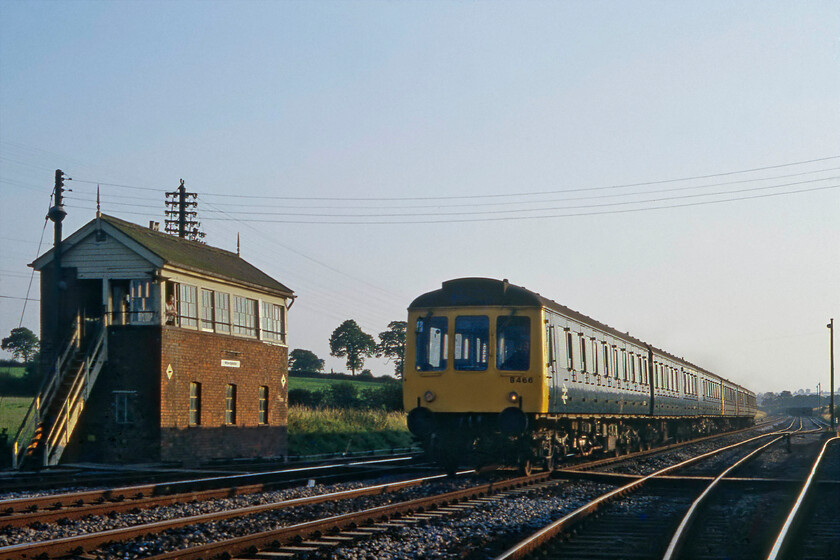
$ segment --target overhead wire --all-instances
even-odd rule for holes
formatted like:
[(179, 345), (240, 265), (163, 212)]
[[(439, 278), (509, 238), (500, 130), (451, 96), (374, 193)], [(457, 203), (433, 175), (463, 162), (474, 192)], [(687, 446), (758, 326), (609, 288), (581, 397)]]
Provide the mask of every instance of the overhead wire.
[(483, 215), (508, 214), (515, 213), (556, 211), (570, 209), (595, 208), (659, 202), (692, 198), (717, 196), (774, 189), (840, 179), (840, 177), (827, 177), (825, 178), (795, 182), (779, 185), (703, 193), (627, 201), (559, 207), (519, 208), (500, 210), (468, 211), (422, 213), (388, 213), (366, 214), (332, 213), (270, 212), (253, 211), (249, 212), (223, 212), (227, 215), (238, 214), (284, 216), (372, 218), (401, 217)]
[[(257, 242), (268, 250), (272, 250), (279, 246), (300, 258), (360, 284), (365, 287), (376, 291), (376, 297), (368, 298), (368, 302), (358, 310), (369, 313), (371, 306), (379, 306), (382, 295), (392, 300), (395, 304), (404, 305), (405, 297), (389, 291), (366, 280), (347, 273), (339, 269), (291, 247), (276, 240), (267, 241), (269, 235), (250, 224), (243, 224), (244, 226), (258, 234)], [(328, 287), (321, 286), (320, 281), (303, 277), (308, 290), (314, 284), (325, 288), (324, 294), (332, 298), (337, 298), (337, 302), (343, 305), (352, 304), (352, 300), (348, 301), (346, 297), (336, 294)], [(293, 273), (293, 267), (285, 267), (283, 274)], [(386, 310), (388, 306), (382, 305), (382, 311)], [(276, 263), (276, 259), (271, 262), (272, 266)], [(232, 222), (240, 222), (233, 218)], [(213, 206), (210, 202), (205, 204)]]
[[(288, 282), (287, 278), (299, 278), (301, 289), (294, 289), (299, 297), (306, 292), (318, 295), (317, 301), (324, 301), (323, 311), (328, 313), (332, 307), (336, 307), (340, 304), (344, 307), (349, 307), (359, 314), (370, 313), (373, 307), (377, 307), (379, 303), (379, 298), (370, 298), (368, 302), (363, 305), (356, 305), (354, 299), (341, 296), (328, 286), (324, 286), (317, 275), (308, 277), (304, 274), (298, 273), (295, 267), (289, 265), (288, 260), (280, 260), (270, 257), (271, 243), (265, 240), (261, 235), (254, 240), (250, 240), (249, 244), (255, 242), (264, 249), (256, 253), (254, 257), (249, 256), (249, 260), (267, 272), (271, 272), (278, 269), (278, 262), (280, 271), (277, 275), (282, 278), (284, 282)], [(330, 305), (329, 301), (334, 301), (335, 305)], [(226, 227), (222, 229), (231, 229)]]
[[(33, 268), (31, 272), (26, 292), (26, 294), (19, 322), (19, 328), (22, 326), (25, 315), (27, 303), (28, 303), (32, 285), (34, 279), (35, 269)], [(47, 214), (42, 230), (35, 256), (35, 260), (40, 253), (47, 225), (49, 221), (49, 217)], [(51, 207), (55, 193), (54, 191), (50, 198), (49, 208)]]
[[(562, 202), (572, 200), (590, 200), (631, 196), (701, 189), (730, 185), (783, 179), (840, 170), (840, 166), (797, 173), (748, 179), (741, 179), (736, 181), (718, 182), (702, 185), (694, 185), (624, 193), (604, 194), (524, 201), (484, 202), (448, 203), (446, 207), (456, 207), (465, 206), (474, 207), (497, 206), (517, 204), (543, 204), (553, 202)], [(256, 203), (239, 203), (226, 201), (224, 206), (229, 207), (261, 208), (272, 207), (291, 209), (348, 209), (346, 204), (338, 206), (318, 205), (299, 206), (286, 204), (272, 204), (264, 202)], [(381, 205), (353, 206), (353, 209), (358, 209), (441, 208), (441, 203), (433, 204), (391, 205)], [(209, 193), (205, 196), (214, 196)]]
[[(619, 189), (666, 184), (737, 175), (840, 159), (840, 155), (754, 168), (677, 178), (591, 187), (582, 187), (526, 192), (488, 193), (469, 195), (441, 195), (418, 197), (309, 197), (278, 195), (258, 195), (218, 193), (202, 193), (204, 199), (215, 197), (245, 199), (309, 201), (373, 202), (402, 201), (432, 201), (491, 198), (510, 198), (528, 196), (536, 196)], [(96, 179), (73, 178), (77, 183), (164, 192), (167, 188), (131, 185), (120, 183), (112, 183)], [(797, 174), (780, 175), (767, 178), (744, 179), (736, 181), (710, 184), (706, 186), (716, 186), (783, 178), (834, 170), (838, 168), (819, 169)], [(689, 186), (674, 190), (700, 188), (704, 186)]]
[[(510, 215), (537, 212), (557, 212), (578, 209), (650, 204), (657, 204), (669, 201), (703, 197), (728, 196), (741, 193), (762, 191), (803, 185), (826, 181), (837, 180), (837, 175), (805, 181), (798, 181), (766, 186), (740, 189), (732, 189), (698, 193), (596, 204), (546, 207), (547, 201), (512, 202), (505, 205), (524, 204), (542, 204), (537, 208), (507, 208), (503, 210), (487, 210), (387, 213), (357, 213), (358, 208), (350, 208), (342, 213), (326, 213), (222, 210), (201, 197), (203, 201), (210, 209), (204, 210), (202, 219), (218, 221), (225, 220), (237, 220), (241, 222), (276, 223), (347, 225), (403, 224), (442, 223), (448, 220), (419, 220), (405, 221), (405, 218), (505, 215), (504, 219), (530, 219), (573, 216), (578, 214), (553, 214), (549, 216), (512, 216)], [(599, 197), (581, 197), (581, 199), (638, 196), (667, 192), (693, 190), (719, 185), (702, 185), (633, 193), (623, 193), (616, 195), (603, 195)], [(239, 218), (238, 215), (319, 218), (350, 218), (354, 221), (300, 220)], [(807, 172), (771, 178), (762, 178), (723, 183), (723, 185), (744, 183), (769, 180), (777, 178), (807, 175), (815, 172)], [(139, 208), (158, 209), (156, 206), (110, 201), (109, 204)], [(71, 200), (93, 202), (93, 200), (82, 196), (75, 195), (67, 197)], [(800, 189), (778, 194), (792, 194), (824, 189)], [(391, 220), (379, 221), (367, 220), (363, 218), (400, 218), (399, 222)], [(648, 208), (641, 208), (635, 210), (656, 209), (671, 207), (680, 207), (680, 205), (664, 206), (659, 205)], [(459, 219), (451, 221), (459, 223), (474, 221), (487, 221), (479, 219)], [(733, 197), (722, 201), (744, 200), (744, 197)], [(147, 212), (134, 213), (136, 215), (147, 215)], [(706, 203), (716, 203), (721, 201), (706, 201)], [(835, 169), (819, 170), (820, 173)], [(615, 213), (607, 210), (606, 214)]]
[(418, 197), (310, 197), (228, 194), (213, 194), (208, 196), (289, 200), (351, 201), (371, 201), (375, 200), (390, 201), (402, 200), (406, 201), (417, 200), (446, 200), (484, 198), (507, 198), (517, 196), (531, 196), (612, 189), (619, 189), (643, 186), (647, 186), (727, 176), (808, 164), (836, 159), (840, 159), (840, 155), (826, 157), (761, 167), (687, 177), (595, 187), (585, 187), (569, 189), (509, 193)]
[[(689, 207), (747, 200), (791, 195), (840, 188), (840, 185), (828, 185), (828, 186), (794, 190), (780, 193), (767, 193), (750, 196), (744, 196), (690, 203), (663, 205), (638, 208), (630, 208), (544, 215), (540, 216), (511, 216), (476, 218), (449, 218), (438, 220), (366, 220), (362, 221), (334, 220), (302, 220), (280, 219), (238, 218), (240, 222), (258, 223), (294, 224), (315, 225), (407, 225), (430, 224), (451, 224), (481, 222), (517, 221), (544, 219), (556, 219), (583, 216), (605, 215)], [(615, 206), (620, 204), (582, 206), (578, 208), (592, 207)], [(225, 220), (230, 218), (223, 218), (205, 217), (204, 220)], [(553, 209), (541, 209), (545, 211), (562, 210), (562, 207)], [(638, 204), (642, 202), (621, 203), (621, 205)], [(658, 199), (647, 202), (661, 202), (667, 199)], [(673, 197), (669, 200), (683, 199), (688, 197)]]

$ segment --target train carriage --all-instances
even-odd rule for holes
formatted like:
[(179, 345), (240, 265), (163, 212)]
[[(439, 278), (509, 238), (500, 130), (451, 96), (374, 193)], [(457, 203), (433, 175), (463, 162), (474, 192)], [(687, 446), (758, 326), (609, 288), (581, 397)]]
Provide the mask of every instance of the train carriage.
[(589, 453), (597, 448), (618, 453), (660, 441), (750, 423), (755, 413), (754, 394), (699, 367), (506, 280), (464, 278), (444, 282), (441, 289), (419, 296), (409, 307), (404, 378), (404, 400), (410, 429), (439, 459), (451, 465), (468, 458), (515, 461), (527, 468), (536, 461), (550, 465), (570, 453)]

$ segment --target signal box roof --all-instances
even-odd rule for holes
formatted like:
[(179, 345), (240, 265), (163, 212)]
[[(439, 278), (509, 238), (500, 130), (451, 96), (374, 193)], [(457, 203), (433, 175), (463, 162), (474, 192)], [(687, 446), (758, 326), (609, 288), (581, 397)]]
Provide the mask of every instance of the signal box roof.
[[(159, 269), (168, 266), (210, 276), (264, 290), (287, 297), (293, 297), (293, 291), (246, 261), (235, 253), (161, 232), (107, 215), (103, 214), (66, 238), (62, 244), (63, 252), (69, 251), (74, 246), (99, 230), (104, 231), (142, 255)], [(38, 258), (30, 265), (39, 271), (53, 261), (54, 249), (50, 250)]]

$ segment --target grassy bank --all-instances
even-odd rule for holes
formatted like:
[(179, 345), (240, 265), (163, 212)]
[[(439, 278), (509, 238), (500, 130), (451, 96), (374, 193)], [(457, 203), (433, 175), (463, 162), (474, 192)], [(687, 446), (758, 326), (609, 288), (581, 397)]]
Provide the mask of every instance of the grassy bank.
[[(294, 405), (288, 411), (289, 435), (289, 455), (317, 455), (411, 447), (414, 443), (406, 426), (405, 413), (376, 410), (346, 409), (313, 409)], [(2, 396), (0, 400), (0, 432), (5, 428), (9, 439), (13, 438), (32, 400), (28, 397), (14, 397)]]
[(28, 409), (32, 402), (33, 397), (2, 396), (0, 399), (0, 433), (5, 428), (10, 439), (14, 437)]
[(405, 413), (355, 409), (314, 409), (298, 406), (291, 406), (288, 413), (289, 439), (289, 455), (312, 455), (367, 451), (372, 450), (411, 447), (414, 443), (406, 426)]

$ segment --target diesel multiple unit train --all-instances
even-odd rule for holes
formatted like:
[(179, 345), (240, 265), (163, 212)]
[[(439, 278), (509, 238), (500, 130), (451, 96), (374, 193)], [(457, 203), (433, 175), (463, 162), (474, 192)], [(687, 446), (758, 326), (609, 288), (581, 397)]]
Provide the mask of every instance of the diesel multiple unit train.
[(518, 464), (527, 473), (534, 465), (551, 469), (560, 460), (572, 454), (585, 455), (597, 450), (619, 454), (671, 439), (684, 439), (699, 434), (752, 424), (756, 409), (755, 395), (739, 385), (524, 288), (494, 279), (466, 278), (443, 282), (441, 289), (418, 296), (409, 306), (404, 375), (404, 401), (410, 430), (436, 459), (451, 469), (465, 462)]

